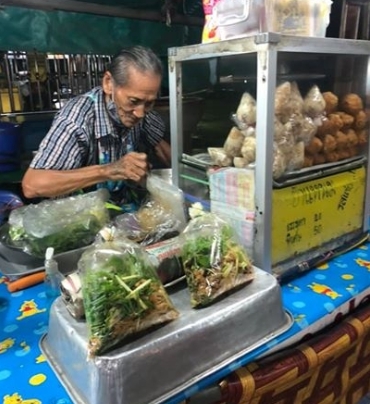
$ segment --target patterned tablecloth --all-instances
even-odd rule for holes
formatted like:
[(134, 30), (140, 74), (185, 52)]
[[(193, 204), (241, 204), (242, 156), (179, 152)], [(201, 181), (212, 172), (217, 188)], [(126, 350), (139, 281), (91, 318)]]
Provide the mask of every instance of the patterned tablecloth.
[[(269, 355), (306, 338), (342, 317), (370, 298), (370, 243), (366, 243), (359, 247), (346, 253), (288, 283), (282, 287), (284, 306), (294, 319), (294, 325), (283, 334), (232, 364), (178, 394), (165, 404), (173, 404), (178, 403), (224, 378), (240, 377), (240, 372), (246, 372), (244, 365), (253, 362), (256, 358)], [(67, 404), (73, 402), (46, 361), (39, 348), (39, 342), (42, 335), (47, 332), (49, 303), (46, 297), (43, 284), (12, 294), (7, 291), (6, 285), (7, 279), (0, 274), (0, 404)]]
[(361, 399), (370, 392), (370, 305), (366, 304), (357, 309), (332, 327), (327, 328), (313, 337), (293, 348), (288, 348), (276, 355), (272, 355), (242, 367), (223, 380), (220, 384), (222, 403), (233, 404), (322, 404), (326, 403), (335, 404), (359, 404)]

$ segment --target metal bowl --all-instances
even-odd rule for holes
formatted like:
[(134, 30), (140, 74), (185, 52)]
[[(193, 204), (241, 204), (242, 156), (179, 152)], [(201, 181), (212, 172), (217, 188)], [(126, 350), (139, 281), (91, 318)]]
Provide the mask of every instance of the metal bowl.
[(8, 234), (9, 230), (9, 225), (6, 223), (0, 227), (0, 255), (6, 260), (10, 262), (15, 264), (24, 265), (37, 268), (43, 264), (43, 259), (37, 258), (25, 252), (22, 245), (11, 244)]

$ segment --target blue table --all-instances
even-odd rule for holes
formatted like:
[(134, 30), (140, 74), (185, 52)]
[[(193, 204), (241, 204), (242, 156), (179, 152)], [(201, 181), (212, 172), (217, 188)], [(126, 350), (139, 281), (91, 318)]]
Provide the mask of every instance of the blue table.
[[(185, 390), (168, 400), (166, 404), (176, 404), (208, 386), (217, 382), (237, 368), (256, 359), (286, 347), (316, 332), (354, 309), (362, 302), (370, 298), (370, 243), (366, 243), (359, 247), (335, 258), (323, 265), (282, 286), (282, 292), (284, 307), (294, 318), (294, 325), (283, 334), (245, 356), (236, 362)], [(7, 290), (6, 285), (7, 279), (0, 276), (0, 399), (3, 404), (21, 403), (44, 404), (67, 404), (73, 402), (40, 351), (39, 342), (42, 335), (47, 332), (48, 324), (49, 302), (46, 297), (43, 283), (12, 295)]]

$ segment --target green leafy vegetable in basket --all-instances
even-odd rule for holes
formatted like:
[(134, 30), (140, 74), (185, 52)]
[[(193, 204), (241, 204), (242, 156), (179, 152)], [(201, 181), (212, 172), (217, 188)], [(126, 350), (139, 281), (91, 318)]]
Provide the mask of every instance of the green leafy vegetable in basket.
[(186, 277), (191, 296), (191, 304), (193, 308), (209, 305), (212, 301), (237, 287), (250, 282), (253, 278), (253, 267), (250, 259), (242, 246), (236, 242), (233, 230), (228, 224), (213, 214), (209, 213), (192, 219), (184, 232), (184, 243), (182, 251), (183, 264)]
[(112, 241), (98, 244), (84, 253), (79, 262), (79, 269), (82, 275), (82, 289), (85, 312), (89, 330), (89, 345), (88, 349), (90, 357), (103, 353), (125, 340), (128, 336), (138, 333), (155, 325), (161, 324), (177, 318), (178, 313), (174, 308), (162, 284), (144, 251), (141, 251), (139, 246), (128, 241), (123, 244)]

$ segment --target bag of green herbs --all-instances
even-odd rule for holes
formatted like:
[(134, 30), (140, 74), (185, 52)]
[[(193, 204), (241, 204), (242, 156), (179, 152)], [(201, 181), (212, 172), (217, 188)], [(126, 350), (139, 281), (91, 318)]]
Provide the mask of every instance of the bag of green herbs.
[(22, 235), (25, 253), (26, 252), (33, 256), (43, 258), (48, 247), (53, 247), (56, 255), (62, 253), (89, 245), (94, 242), (96, 236), (100, 229), (108, 223), (109, 219), (109, 213), (105, 204), (109, 197), (109, 194), (106, 189), (99, 189), (98, 191), (66, 197), (65, 198), (45, 200), (33, 205), (28, 205), (23, 215), (23, 219), (22, 224), (24, 232), (19, 234)]
[(184, 270), (191, 297), (191, 304), (193, 308), (197, 308), (206, 306), (210, 304), (216, 299), (237, 288), (250, 282), (254, 277), (252, 263), (243, 246), (238, 243), (234, 230), (222, 219), (212, 213), (205, 213), (190, 220), (182, 235), (183, 239), (182, 255)]
[(88, 356), (92, 357), (106, 352), (121, 344), (130, 337), (147, 331), (151, 328), (178, 318), (178, 313), (171, 301), (152, 264), (148, 255), (140, 245), (122, 237), (114, 237), (109, 241), (98, 240), (84, 252), (79, 261), (78, 268), (82, 281), (82, 293), (86, 319), (89, 331)]

